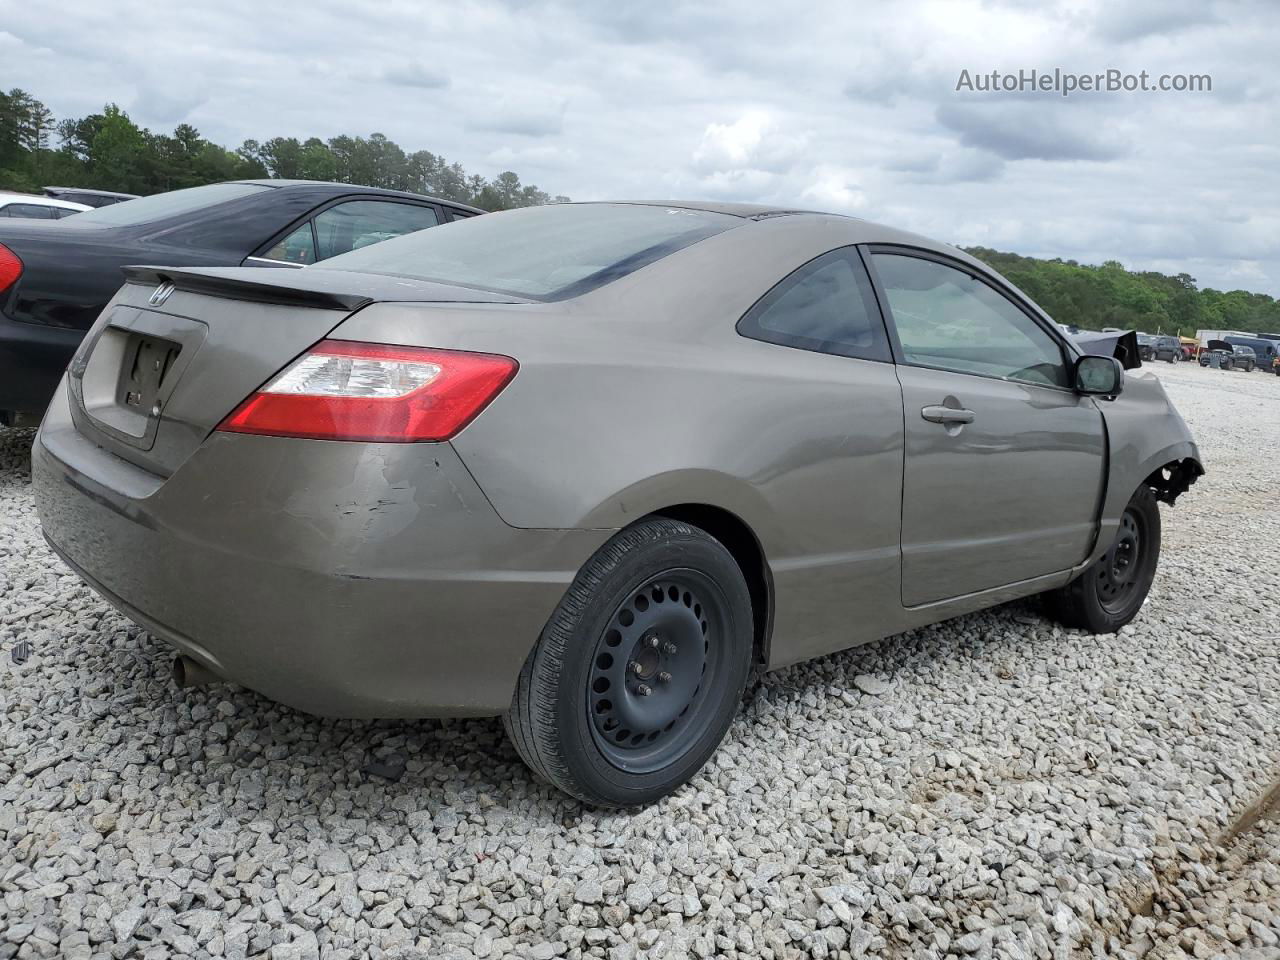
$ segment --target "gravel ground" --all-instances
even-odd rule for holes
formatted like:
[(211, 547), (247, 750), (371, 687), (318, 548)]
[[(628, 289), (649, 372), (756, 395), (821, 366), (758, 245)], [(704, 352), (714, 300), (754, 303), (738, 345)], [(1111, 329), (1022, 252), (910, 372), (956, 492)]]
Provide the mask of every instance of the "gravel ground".
[[(1029, 602), (974, 615), (770, 675), (703, 774), (674, 797), (638, 814), (595, 814), (529, 778), (495, 721), (383, 723), (319, 721), (228, 685), (180, 692), (169, 684), (170, 653), (93, 595), (49, 553), (40, 537), (28, 490), (28, 430), (0, 434), (0, 957), (528, 957), (859, 957), (1280, 956), (1280, 821), (1257, 805), (1280, 775), (1280, 377), (1156, 365), (1199, 440), (1211, 474), (1165, 516), (1164, 560), (1141, 617), (1118, 635), (1091, 637), (1054, 626)], [(24, 640), (33, 652), (20, 666), (9, 655)]]

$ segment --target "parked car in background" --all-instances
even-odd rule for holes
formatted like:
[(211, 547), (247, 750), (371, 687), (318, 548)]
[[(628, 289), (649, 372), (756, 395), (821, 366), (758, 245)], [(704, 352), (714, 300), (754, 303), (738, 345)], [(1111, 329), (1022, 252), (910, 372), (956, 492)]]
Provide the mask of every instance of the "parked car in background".
[(34, 219), (39, 220), (57, 220), (84, 212), (93, 208), (84, 204), (46, 197), (18, 193), (0, 192), (0, 218)]
[(137, 198), (139, 195), (111, 191), (54, 186), (47, 186), (42, 189), (44, 194), (49, 197), (80, 203), (95, 208), (106, 206)]
[(1268, 372), (1272, 369), (1274, 360), (1280, 355), (1280, 341), (1259, 337), (1243, 337), (1236, 335), (1228, 335), (1222, 339), (1234, 347), (1246, 347), (1254, 352), (1257, 367)]
[(749, 675), (1036, 593), (1061, 622), (1093, 633), (1114, 633), (1139, 613), (1157, 570), (1162, 502), (1171, 503), (1203, 472), (1194, 440), (1155, 376), (1082, 351), (1038, 307), (978, 260), (942, 243), (858, 219), (745, 204), (578, 203), (508, 211), (362, 248), (304, 270), (137, 267), (90, 331), (50, 404), (32, 449), (32, 486), (45, 537), (78, 574), (150, 633), (176, 646), (175, 677), (184, 685), (221, 676), (308, 712), (348, 717), (503, 716), (516, 752), (542, 777), (588, 804), (627, 807), (655, 800), (692, 778), (716, 749), (738, 710)]
[(14, 422), (43, 411), (78, 343), (124, 279), (122, 268), (128, 264), (218, 266), (300, 267), (385, 239), (484, 212), (468, 206), (407, 193), (336, 183), (266, 180), (222, 183), (154, 195), (85, 212), (57, 223), (28, 220), (0, 220), (0, 422)]
[(1181, 341), (1177, 336), (1169, 335), (1155, 335), (1144, 333), (1136, 333), (1140, 358), (1145, 362), (1152, 362), (1156, 361), (1177, 362), (1184, 359)]
[(1167, 335), (1157, 335), (1152, 337), (1149, 346), (1149, 356), (1143, 358), (1146, 360), (1172, 362), (1178, 362), (1183, 359), (1181, 343), (1177, 336)]
[(1215, 365), (1226, 370), (1240, 369), (1250, 373), (1256, 366), (1257, 360), (1253, 350), (1247, 346), (1234, 345), (1223, 340), (1210, 340), (1200, 355), (1199, 364), (1206, 367)]

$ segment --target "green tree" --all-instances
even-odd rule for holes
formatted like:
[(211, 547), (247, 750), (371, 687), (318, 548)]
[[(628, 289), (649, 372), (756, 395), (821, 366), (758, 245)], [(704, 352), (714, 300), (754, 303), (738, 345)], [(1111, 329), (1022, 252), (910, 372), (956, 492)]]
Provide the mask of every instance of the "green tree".
[(93, 137), (89, 152), (89, 161), (94, 185), (101, 188), (136, 192), (145, 186), (138, 167), (146, 142), (143, 133), (117, 105), (109, 104), (104, 110), (101, 123)]
[(1195, 279), (1186, 273), (1170, 276), (1151, 271), (1133, 272), (1114, 260), (1095, 266), (1057, 259), (1041, 260), (974, 246), (966, 251), (992, 266), (1029, 295), (1057, 321), (1090, 330), (1110, 326), (1191, 336), (1201, 329), (1235, 329), (1248, 332), (1280, 332), (1280, 301), (1264, 294), (1241, 291), (1198, 290)]

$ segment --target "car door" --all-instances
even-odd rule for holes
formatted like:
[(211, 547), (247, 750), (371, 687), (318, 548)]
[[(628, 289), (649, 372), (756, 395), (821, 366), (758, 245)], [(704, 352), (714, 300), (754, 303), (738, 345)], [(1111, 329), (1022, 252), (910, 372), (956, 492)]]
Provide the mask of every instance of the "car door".
[(751, 477), (786, 529), (785, 536), (773, 542), (772, 567), (779, 595), (791, 598), (777, 610), (775, 627), (786, 635), (784, 659), (789, 662), (847, 647), (859, 637), (888, 634), (901, 628), (901, 608), (898, 600), (902, 451), (901, 397), (886, 329), (865, 265), (855, 245), (828, 251), (798, 267), (764, 294), (737, 322), (739, 335), (763, 342), (748, 370), (752, 383), (742, 389), (769, 397), (770, 418), (757, 426), (758, 452), (747, 454)]
[(1105, 468), (1105, 437), (1101, 414), (1093, 401), (1071, 390), (1073, 356), (1032, 310), (979, 271), (959, 261), (908, 248), (878, 245), (869, 249), (878, 295), (889, 319), (904, 403), (905, 437), (902, 514), (902, 602), (911, 608), (1062, 571), (1083, 560), (1093, 542)]
[(435, 226), (442, 222), (439, 211), (434, 206), (392, 199), (360, 198), (332, 204), (306, 220), (287, 229), (245, 260), (245, 265), (301, 267), (387, 239)]

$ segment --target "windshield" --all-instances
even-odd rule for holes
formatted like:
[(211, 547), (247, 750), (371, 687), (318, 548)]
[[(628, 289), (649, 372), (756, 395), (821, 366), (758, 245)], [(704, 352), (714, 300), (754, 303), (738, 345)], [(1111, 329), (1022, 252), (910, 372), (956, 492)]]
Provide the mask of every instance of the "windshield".
[(565, 299), (595, 289), (694, 243), (744, 223), (736, 216), (671, 207), (623, 204), (587, 203), (547, 205), (479, 216), (441, 228), (413, 233), (331, 258), (307, 269), (331, 269), (395, 275), (472, 287), (541, 300)]
[(273, 188), (259, 184), (239, 183), (220, 183), (172, 191), (121, 202), (83, 212), (74, 218), (75, 222), (106, 226), (119, 226), (139, 224), (160, 220), (208, 207)]

